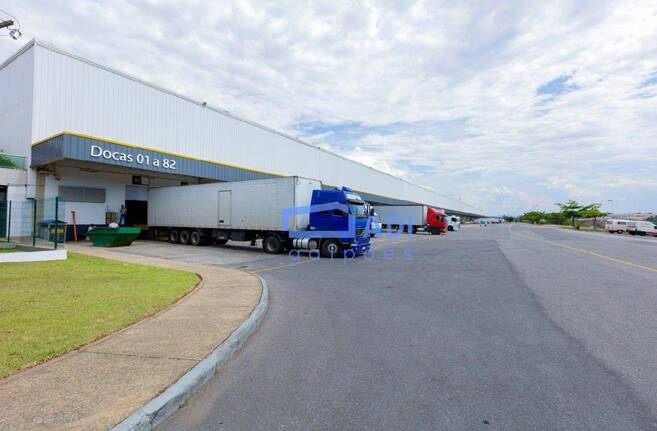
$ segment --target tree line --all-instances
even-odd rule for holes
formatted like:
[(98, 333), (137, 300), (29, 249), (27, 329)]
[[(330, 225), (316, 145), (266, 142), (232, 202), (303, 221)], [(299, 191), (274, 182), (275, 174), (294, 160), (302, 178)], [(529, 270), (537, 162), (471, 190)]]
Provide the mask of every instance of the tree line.
[(596, 225), (597, 219), (609, 215), (609, 213), (600, 210), (601, 204), (595, 203), (587, 205), (582, 205), (572, 199), (567, 202), (558, 204), (560, 211), (554, 212), (530, 211), (523, 214), (518, 217), (518, 221), (522, 221), (529, 222), (533, 224), (537, 224), (541, 222), (552, 224), (572, 224), (574, 229), (576, 226), (576, 220), (580, 218), (592, 218), (594, 221), (593, 225)]

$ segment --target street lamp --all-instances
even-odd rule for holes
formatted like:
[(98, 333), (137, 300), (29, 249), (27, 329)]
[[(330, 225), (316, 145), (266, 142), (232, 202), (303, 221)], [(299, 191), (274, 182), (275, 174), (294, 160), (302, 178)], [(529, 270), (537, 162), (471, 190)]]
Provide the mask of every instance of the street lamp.
[(9, 35), (12, 39), (17, 40), (20, 36), (21, 38), (22, 34), (19, 29), (15, 28), (14, 28), (9, 31)]
[(21, 25), (19, 20), (8, 12), (4, 10), (0, 9), (0, 13), (7, 16), (12, 19), (0, 19), (0, 29), (8, 28), (9, 32), (8, 36), (15, 40), (16, 40), (22, 36), (22, 32), (20, 30)]

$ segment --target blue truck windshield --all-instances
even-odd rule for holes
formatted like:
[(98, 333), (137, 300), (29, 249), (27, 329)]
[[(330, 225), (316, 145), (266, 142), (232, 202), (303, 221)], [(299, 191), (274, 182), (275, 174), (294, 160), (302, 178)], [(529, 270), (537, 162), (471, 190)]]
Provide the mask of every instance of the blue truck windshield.
[(367, 212), (364, 204), (362, 204), (348, 203), (350, 209), (350, 213), (354, 215), (357, 218), (367, 218)]

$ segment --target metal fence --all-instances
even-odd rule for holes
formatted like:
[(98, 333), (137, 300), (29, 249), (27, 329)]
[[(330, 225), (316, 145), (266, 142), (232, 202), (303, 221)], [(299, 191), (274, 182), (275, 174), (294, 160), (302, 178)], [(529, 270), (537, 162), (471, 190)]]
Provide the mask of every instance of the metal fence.
[(57, 248), (59, 244), (65, 242), (68, 227), (65, 221), (65, 204), (59, 197), (45, 199), (29, 199), (22, 201), (0, 201), (0, 241), (31, 247)]

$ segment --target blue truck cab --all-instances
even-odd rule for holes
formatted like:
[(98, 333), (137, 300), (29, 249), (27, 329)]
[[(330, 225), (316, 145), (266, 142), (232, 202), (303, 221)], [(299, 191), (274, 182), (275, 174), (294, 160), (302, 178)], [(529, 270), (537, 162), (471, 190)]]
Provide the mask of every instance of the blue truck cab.
[[(369, 215), (365, 201), (350, 188), (343, 187), (339, 189), (321, 189), (312, 191), (311, 206), (325, 205), (327, 209), (311, 212), (309, 220), (309, 230), (316, 231), (333, 232), (329, 235), (324, 235), (320, 240), (320, 251), (322, 255), (328, 257), (337, 256), (341, 251), (347, 253), (351, 250), (354, 255), (361, 255), (370, 249)], [(353, 221), (353, 229), (350, 229), (350, 217)], [(333, 204), (339, 204), (332, 208)]]

